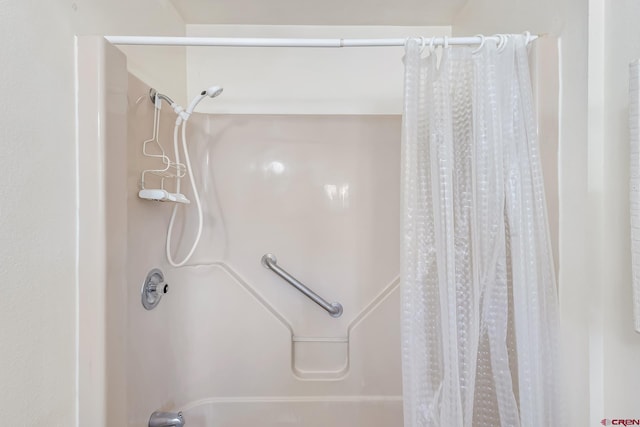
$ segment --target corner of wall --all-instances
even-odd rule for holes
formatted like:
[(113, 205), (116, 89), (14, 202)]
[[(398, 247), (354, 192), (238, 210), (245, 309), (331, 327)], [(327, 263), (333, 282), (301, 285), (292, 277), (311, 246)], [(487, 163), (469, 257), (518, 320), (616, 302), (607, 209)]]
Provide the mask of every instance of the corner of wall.
[[(127, 57), (128, 70), (134, 75), (143, 81), (161, 92), (169, 94), (178, 103), (184, 105), (187, 101), (187, 71), (186, 48), (182, 47), (122, 46), (118, 48), (124, 52)], [(151, 11), (145, 24), (139, 26), (132, 31), (122, 27), (124, 32), (117, 35), (182, 36), (186, 36), (187, 26), (184, 20), (173, 4), (168, 0), (160, 0), (158, 6), (144, 9)]]
[(117, 213), (126, 209), (118, 199), (123, 189), (113, 183), (118, 181), (118, 174), (108, 178), (112, 168), (125, 167), (124, 156), (119, 156), (126, 140), (126, 95), (127, 77), (125, 56), (99, 36), (78, 37), (77, 60), (78, 95), (77, 178), (78, 227), (77, 278), (77, 421), (79, 426), (91, 425), (97, 427), (122, 424), (125, 420), (121, 418), (113, 424), (115, 418), (124, 416), (126, 404), (124, 390), (117, 388), (125, 376), (122, 360), (124, 348), (117, 338), (122, 336), (123, 321), (117, 311), (106, 309), (122, 292), (108, 294), (106, 290), (123, 285), (122, 275), (124, 260), (113, 262), (113, 257), (124, 257), (126, 247), (122, 236), (112, 230), (122, 228), (122, 216)]

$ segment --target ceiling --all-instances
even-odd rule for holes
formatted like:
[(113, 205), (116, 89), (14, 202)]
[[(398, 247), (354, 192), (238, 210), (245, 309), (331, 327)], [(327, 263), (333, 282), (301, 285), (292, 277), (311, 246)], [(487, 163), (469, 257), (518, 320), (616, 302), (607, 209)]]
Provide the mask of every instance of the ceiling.
[(170, 0), (183, 18), (186, 24), (233, 24), (256, 25), (391, 25), (412, 26), (435, 25), (451, 25), (454, 17), (467, 1), (464, 0), (258, 0)]

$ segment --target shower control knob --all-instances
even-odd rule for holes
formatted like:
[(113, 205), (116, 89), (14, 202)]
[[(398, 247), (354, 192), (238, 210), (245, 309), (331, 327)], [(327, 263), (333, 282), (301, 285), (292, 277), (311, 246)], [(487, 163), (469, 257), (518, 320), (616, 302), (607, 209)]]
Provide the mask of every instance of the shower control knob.
[(141, 293), (141, 301), (144, 308), (150, 310), (156, 307), (164, 294), (168, 292), (168, 285), (165, 281), (162, 271), (158, 269), (152, 269), (148, 274), (142, 286)]

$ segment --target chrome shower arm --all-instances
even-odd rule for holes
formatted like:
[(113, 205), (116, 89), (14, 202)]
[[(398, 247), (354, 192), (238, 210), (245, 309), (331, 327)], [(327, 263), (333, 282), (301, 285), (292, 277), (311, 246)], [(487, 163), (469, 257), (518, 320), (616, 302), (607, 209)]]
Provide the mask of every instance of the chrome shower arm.
[(151, 102), (155, 104), (156, 100), (156, 98), (159, 98), (164, 100), (171, 105), (175, 104), (173, 100), (169, 97), (156, 91), (154, 88), (150, 88), (149, 92), (149, 96), (151, 100)]

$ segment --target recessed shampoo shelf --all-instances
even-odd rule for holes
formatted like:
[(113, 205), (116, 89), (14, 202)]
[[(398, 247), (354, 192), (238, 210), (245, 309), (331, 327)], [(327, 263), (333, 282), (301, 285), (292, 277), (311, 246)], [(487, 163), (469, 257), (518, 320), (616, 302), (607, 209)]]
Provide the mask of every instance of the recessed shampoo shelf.
[(286, 271), (277, 265), (277, 260), (275, 256), (268, 253), (263, 256), (261, 260), (263, 266), (272, 271), (306, 296), (325, 310), (333, 317), (336, 318), (340, 317), (343, 313), (343, 307), (339, 302), (330, 303), (318, 295), (291, 275)]

